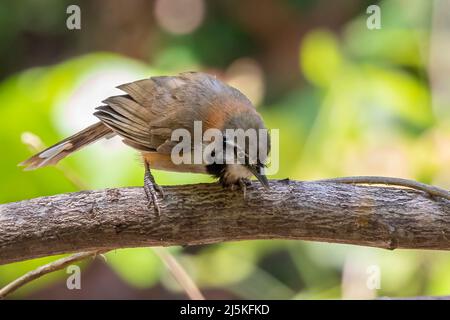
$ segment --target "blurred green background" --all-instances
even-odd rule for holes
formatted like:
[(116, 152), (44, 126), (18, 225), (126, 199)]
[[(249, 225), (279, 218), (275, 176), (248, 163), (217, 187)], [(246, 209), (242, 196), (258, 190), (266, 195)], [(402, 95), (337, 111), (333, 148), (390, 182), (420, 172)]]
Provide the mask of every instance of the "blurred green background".
[[(201, 0), (119, 1), (26, 0), (0, 2), (0, 141), (2, 148), (0, 159), (0, 203), (90, 188), (100, 188), (142, 185), (143, 172), (136, 152), (114, 139), (91, 146), (63, 161), (60, 167), (24, 172), (16, 165), (32, 154), (22, 140), (33, 140), (27, 132), (37, 135), (46, 146), (96, 121), (91, 112), (106, 97), (119, 93), (115, 85), (147, 77), (196, 70), (213, 73), (248, 95), (263, 116), (268, 127), (280, 129), (280, 171), (270, 178), (312, 179), (350, 175), (381, 175), (402, 177), (450, 188), (450, 57), (449, 5), (444, 1), (404, 0), (374, 1), (346, 0), (335, 1), (289, 0), (209, 1)], [(380, 249), (312, 242), (272, 241), (249, 241), (170, 249), (208, 298), (270, 299), (362, 298), (450, 294), (450, 254), (445, 252), (397, 250), (393, 252)], [(49, 275), (17, 291), (11, 298), (186, 298), (156, 254), (149, 248), (114, 250), (101, 259), (82, 263), (82, 290), (67, 290), (65, 282), (67, 274), (63, 271)], [(0, 287), (26, 272), (56, 257), (50, 257), (0, 266)], [(162, 185), (212, 181), (208, 176), (155, 172), (156, 179)], [(66, 7), (77, 3), (81, 9), (81, 30), (67, 30)], [(368, 30), (366, 9), (376, 3), (381, 9), (381, 29)], [(368, 271), (373, 264), (381, 269), (381, 289), (367, 289)]]

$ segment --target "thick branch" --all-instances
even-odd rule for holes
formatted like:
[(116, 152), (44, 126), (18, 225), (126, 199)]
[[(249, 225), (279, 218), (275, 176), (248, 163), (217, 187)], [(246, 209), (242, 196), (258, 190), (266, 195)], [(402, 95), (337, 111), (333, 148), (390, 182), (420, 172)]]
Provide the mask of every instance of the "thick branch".
[(302, 182), (283, 180), (271, 182), (271, 191), (265, 191), (257, 182), (248, 188), (245, 201), (240, 191), (228, 191), (215, 184), (205, 184), (165, 187), (166, 197), (161, 204), (162, 213), (160, 217), (156, 216), (153, 209), (148, 209), (146, 197), (142, 188), (125, 188), (88, 191), (44, 197), (0, 205), (0, 264), (56, 254), (71, 252), (101, 250), (123, 247), (152, 246), (190, 245), (249, 239), (298, 239), (362, 245), (393, 249), (398, 248), (450, 249), (450, 200), (438, 197), (430, 197), (427, 193), (404, 188), (354, 185), (325, 182)]

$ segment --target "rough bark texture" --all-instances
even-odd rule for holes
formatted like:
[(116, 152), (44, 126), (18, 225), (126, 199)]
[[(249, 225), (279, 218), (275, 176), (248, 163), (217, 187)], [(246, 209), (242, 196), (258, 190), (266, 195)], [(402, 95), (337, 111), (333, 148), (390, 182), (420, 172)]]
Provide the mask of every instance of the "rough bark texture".
[(38, 198), (0, 205), (0, 264), (63, 253), (126, 247), (149, 246), (190, 245), (249, 239), (298, 239), (362, 245), (392, 249), (399, 248), (450, 249), (450, 201), (439, 197), (432, 198), (424, 192), (403, 188), (353, 185), (325, 182), (302, 182), (284, 180), (271, 182), (271, 190), (267, 192), (256, 182), (248, 189), (245, 201), (241, 192), (225, 190), (215, 184), (205, 184), (165, 187), (166, 197), (161, 203), (162, 214), (158, 218), (152, 208), (148, 209), (143, 187), (126, 188), (79, 192)]

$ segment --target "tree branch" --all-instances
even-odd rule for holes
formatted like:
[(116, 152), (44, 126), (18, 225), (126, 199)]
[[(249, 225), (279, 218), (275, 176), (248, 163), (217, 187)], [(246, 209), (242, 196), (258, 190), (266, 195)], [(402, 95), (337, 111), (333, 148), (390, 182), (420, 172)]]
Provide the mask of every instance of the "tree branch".
[(0, 299), (4, 298), (26, 284), (49, 273), (57, 271), (62, 269), (74, 263), (85, 259), (89, 257), (94, 257), (101, 252), (97, 251), (91, 251), (89, 252), (83, 252), (77, 253), (67, 257), (62, 258), (39, 267), (36, 269), (29, 272), (18, 278), (4, 287), (0, 289)]
[(432, 197), (425, 192), (402, 188), (343, 184), (330, 182), (302, 182), (285, 180), (277, 181), (271, 180), (271, 191), (265, 191), (257, 182), (247, 189), (247, 196), (244, 200), (242, 192), (224, 190), (216, 184), (203, 184), (165, 187), (166, 197), (161, 204), (162, 213), (160, 217), (156, 216), (153, 209), (148, 209), (145, 195), (142, 188), (123, 188), (62, 194), (0, 205), (0, 264), (63, 253), (85, 251), (102, 251), (114, 248), (145, 246), (191, 245), (250, 239), (296, 239), (354, 244), (393, 249), (397, 248), (450, 249), (450, 201), (440, 197)]

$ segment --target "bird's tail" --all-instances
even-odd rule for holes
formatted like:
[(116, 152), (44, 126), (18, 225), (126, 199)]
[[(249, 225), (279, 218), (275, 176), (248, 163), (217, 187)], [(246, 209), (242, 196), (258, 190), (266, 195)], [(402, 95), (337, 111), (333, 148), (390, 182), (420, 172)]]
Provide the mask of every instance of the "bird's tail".
[(98, 122), (71, 136), (44, 150), (19, 164), (21, 166), (26, 166), (25, 170), (31, 170), (49, 165), (53, 165), (70, 154), (85, 146), (111, 134), (114, 135), (113, 131), (101, 122)]

